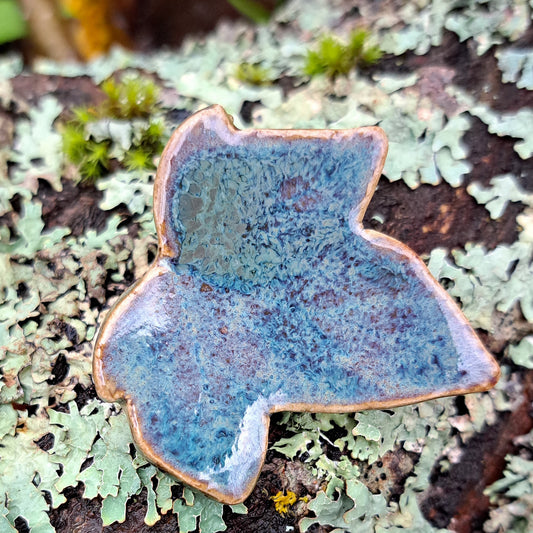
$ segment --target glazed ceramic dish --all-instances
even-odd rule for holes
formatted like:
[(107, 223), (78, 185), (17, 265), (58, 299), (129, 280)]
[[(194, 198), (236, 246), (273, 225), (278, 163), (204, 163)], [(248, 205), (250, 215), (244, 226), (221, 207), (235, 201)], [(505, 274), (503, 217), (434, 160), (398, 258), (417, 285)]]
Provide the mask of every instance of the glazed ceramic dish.
[(237, 130), (221, 107), (215, 106), (193, 115), (174, 133), (162, 156), (155, 185), (154, 211), (159, 240), (159, 254), (147, 274), (112, 308), (99, 332), (94, 359), (94, 378), (99, 396), (108, 401), (125, 400), (136, 444), (150, 460), (179, 479), (225, 503), (242, 502), (253, 489), (265, 457), (270, 413), (281, 411), (342, 412), (396, 406), (442, 396), (486, 390), (496, 383), (500, 371), (457, 307), (411, 250), (389, 237), (362, 228), (361, 221), (381, 173), (388, 141), (379, 127), (344, 130)]

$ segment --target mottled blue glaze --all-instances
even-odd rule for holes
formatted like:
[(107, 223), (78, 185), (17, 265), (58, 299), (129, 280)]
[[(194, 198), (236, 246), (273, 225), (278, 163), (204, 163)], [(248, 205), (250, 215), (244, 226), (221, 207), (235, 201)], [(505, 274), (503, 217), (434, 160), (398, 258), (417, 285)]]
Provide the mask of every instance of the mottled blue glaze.
[(359, 222), (370, 196), (386, 148), (384, 138), (374, 129), (327, 135), (320, 132), (298, 132), (293, 136), (267, 131), (260, 134), (230, 131), (224, 113), (215, 107), (182, 126), (178, 147), (170, 156), (160, 196), (162, 251), (148, 275), (119, 303), (104, 326), (98, 342), (95, 375), (99, 394), (108, 399), (127, 398), (136, 439), (150, 458), (175, 475), (225, 502), (241, 501), (249, 493), (260, 470), (266, 446), (268, 413), (279, 410), (346, 411), (361, 407), (390, 406), (442, 395), (486, 388), (494, 383), (498, 369), (458, 310), (411, 251), (387, 237), (364, 232)]

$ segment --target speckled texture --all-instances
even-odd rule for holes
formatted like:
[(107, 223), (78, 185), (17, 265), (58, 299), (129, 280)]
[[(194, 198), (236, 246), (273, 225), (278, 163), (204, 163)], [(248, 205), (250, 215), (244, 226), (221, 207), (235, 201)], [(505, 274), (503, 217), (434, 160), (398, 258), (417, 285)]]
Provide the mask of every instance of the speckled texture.
[(376, 128), (340, 132), (284, 131), (237, 132), (219, 107), (196, 114), (178, 130), (162, 158), (154, 206), (160, 237), (160, 254), (146, 276), (118, 303), (103, 326), (95, 352), (95, 381), (100, 395), (109, 400), (127, 398), (135, 438), (149, 458), (178, 477), (224, 502), (242, 501), (251, 490), (265, 457), (269, 413), (280, 410), (347, 411), (361, 408), (398, 405), (437, 396), (486, 389), (495, 383), (499, 370), (451, 300), (409, 249), (387, 237), (363, 230), (360, 223), (383, 163), (387, 142)]

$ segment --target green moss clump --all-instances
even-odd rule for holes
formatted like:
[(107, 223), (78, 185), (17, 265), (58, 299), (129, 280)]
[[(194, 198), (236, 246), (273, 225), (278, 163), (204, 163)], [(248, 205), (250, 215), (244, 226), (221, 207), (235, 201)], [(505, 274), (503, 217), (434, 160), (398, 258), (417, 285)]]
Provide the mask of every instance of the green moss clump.
[(309, 76), (325, 75), (332, 79), (340, 75), (346, 75), (354, 68), (362, 68), (376, 63), (382, 56), (382, 52), (378, 46), (369, 44), (370, 34), (367, 30), (360, 29), (353, 31), (350, 35), (349, 42), (346, 44), (332, 36), (323, 36), (319, 42), (317, 51), (310, 50), (307, 55), (304, 73)]
[(105, 115), (120, 119), (147, 118), (156, 108), (159, 96), (159, 90), (155, 83), (149, 79), (145, 79), (138, 77), (126, 76), (118, 84), (113, 78), (109, 78), (101, 84), (101, 88), (107, 96), (107, 100), (102, 107), (102, 111)]
[(87, 139), (83, 129), (79, 124), (73, 123), (68, 124), (63, 132), (63, 150), (68, 160), (77, 165), (82, 182), (87, 182), (92, 183), (100, 177), (108, 172), (109, 166), (109, 159), (108, 152), (111, 143), (108, 141), (102, 141), (98, 142), (93, 139)]
[(269, 70), (257, 64), (247, 63), (242, 63), (238, 65), (235, 74), (236, 78), (245, 83), (258, 86), (262, 86), (271, 84), (271, 74)]
[(77, 166), (81, 183), (92, 183), (109, 173), (112, 163), (109, 154), (117, 141), (110, 129), (107, 137), (100, 135), (96, 139), (93, 133), (93, 127), (97, 122), (114, 121), (115, 130), (127, 131), (130, 136), (130, 146), (123, 156), (114, 158), (114, 167), (130, 170), (155, 169), (153, 158), (161, 152), (164, 145), (165, 129), (162, 120), (149, 118), (158, 113), (159, 89), (153, 81), (129, 75), (116, 82), (112, 77), (102, 83), (101, 87), (107, 98), (97, 107), (82, 107), (72, 110), (73, 118), (62, 127), (63, 149), (66, 160)]
[(150, 151), (156, 154), (162, 150), (164, 146), (163, 140), (165, 135), (165, 128), (164, 123), (160, 120), (153, 120), (148, 123), (146, 128), (142, 130), (139, 143), (136, 145), (147, 151)]
[(138, 147), (128, 151), (123, 161), (123, 164), (127, 170), (133, 171), (154, 168), (154, 165), (149, 153), (142, 148)]

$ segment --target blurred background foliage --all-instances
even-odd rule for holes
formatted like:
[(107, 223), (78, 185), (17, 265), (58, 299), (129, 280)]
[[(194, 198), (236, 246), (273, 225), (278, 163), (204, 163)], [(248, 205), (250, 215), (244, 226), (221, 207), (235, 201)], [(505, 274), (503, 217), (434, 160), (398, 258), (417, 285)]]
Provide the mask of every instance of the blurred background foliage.
[(115, 43), (134, 50), (143, 51), (163, 46), (178, 46), (186, 34), (207, 32), (213, 29), (221, 18), (233, 19), (243, 17), (259, 24), (268, 22), (271, 12), (285, 0), (223, 0), (215, 2), (207, 0), (182, 0), (178, 1), (158, 0), (0, 0), (0, 44), (10, 43), (23, 51), (27, 60), (42, 56), (61, 61), (79, 59), (88, 60), (109, 51)]

